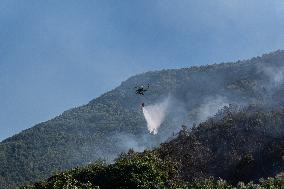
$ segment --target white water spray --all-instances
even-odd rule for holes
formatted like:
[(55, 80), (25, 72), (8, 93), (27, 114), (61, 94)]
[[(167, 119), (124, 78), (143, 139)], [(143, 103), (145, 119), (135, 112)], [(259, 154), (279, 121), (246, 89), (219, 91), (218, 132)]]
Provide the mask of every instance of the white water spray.
[(156, 134), (158, 133), (158, 129), (163, 122), (166, 116), (168, 107), (169, 105), (169, 98), (166, 98), (163, 102), (148, 106), (142, 107), (144, 116), (146, 120), (149, 133)]

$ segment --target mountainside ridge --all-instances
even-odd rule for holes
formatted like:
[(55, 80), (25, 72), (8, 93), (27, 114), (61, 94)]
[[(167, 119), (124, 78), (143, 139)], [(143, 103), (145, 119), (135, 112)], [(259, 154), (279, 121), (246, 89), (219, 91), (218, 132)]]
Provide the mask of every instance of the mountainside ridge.
[[(283, 104), (284, 97), (283, 82), (275, 87), (272, 75), (262, 67), (283, 70), (284, 56), (284, 51), (277, 51), (260, 57), (234, 63), (227, 63), (205, 66), (149, 72), (131, 77), (116, 88), (91, 101), (86, 105), (68, 110), (53, 119), (41, 123), (14, 136), (4, 140), (0, 144), (0, 161), (5, 163), (0, 165), (0, 189), (47, 177), (54, 171), (62, 170), (76, 166), (86, 164), (99, 158), (105, 158), (111, 161), (117, 154), (130, 148), (137, 150), (155, 146), (169, 137), (173, 132), (177, 131), (182, 123), (189, 125), (195, 122), (204, 121), (203, 110), (209, 106), (210, 111), (216, 113), (210, 107), (232, 103), (242, 104), (259, 103), (271, 104), (273, 100), (279, 105)], [(175, 106), (171, 107), (171, 113), (159, 130), (158, 135), (154, 136), (148, 134), (145, 120), (140, 109), (140, 105), (142, 101), (147, 105), (157, 102), (168, 94), (172, 95)], [(133, 87), (142, 83), (151, 83), (151, 88), (142, 100), (134, 94)]]

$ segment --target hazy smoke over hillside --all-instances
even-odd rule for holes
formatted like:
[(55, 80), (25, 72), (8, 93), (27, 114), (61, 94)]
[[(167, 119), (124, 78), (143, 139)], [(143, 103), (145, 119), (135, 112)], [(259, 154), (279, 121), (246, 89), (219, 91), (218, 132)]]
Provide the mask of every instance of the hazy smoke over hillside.
[(166, 116), (169, 105), (170, 98), (169, 97), (160, 103), (143, 107), (143, 113), (147, 123), (148, 131), (153, 134), (157, 134), (160, 126), (163, 122)]
[(118, 148), (123, 152), (125, 152), (130, 149), (133, 149), (134, 151), (141, 152), (147, 147), (141, 144), (145, 142), (144, 139), (145, 138), (140, 137), (139, 139), (133, 135), (128, 133), (120, 133), (122, 134), (118, 134), (115, 138), (116, 143)]
[(263, 72), (269, 77), (270, 81), (270, 82), (273, 86), (271, 87), (276, 87), (282, 84), (284, 79), (284, 66), (280, 67), (268, 67), (262, 68)]
[(219, 110), (223, 108), (224, 106), (228, 106), (229, 104), (227, 98), (220, 96), (215, 96), (217, 97), (213, 97), (207, 98), (205, 99), (203, 105), (202, 103), (198, 109), (197, 118), (197, 122), (199, 123), (206, 120), (208, 118), (215, 115), (218, 111)]

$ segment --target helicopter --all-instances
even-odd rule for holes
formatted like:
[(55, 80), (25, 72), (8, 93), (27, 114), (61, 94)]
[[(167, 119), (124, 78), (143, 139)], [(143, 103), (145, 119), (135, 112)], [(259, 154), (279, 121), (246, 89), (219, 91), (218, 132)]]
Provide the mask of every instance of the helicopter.
[[(147, 87), (142, 86), (144, 85), (133, 87), (137, 90), (136, 91), (135, 90), (136, 94), (143, 96), (144, 96), (145, 92), (148, 91), (149, 87), (149, 83), (147, 86)], [(142, 108), (144, 107), (144, 102), (141, 104)]]
[(144, 96), (144, 94), (147, 90), (148, 92), (149, 87), (149, 83), (147, 86), (147, 88), (142, 85), (138, 87), (139, 86), (134, 87), (136, 90), (136, 94)]

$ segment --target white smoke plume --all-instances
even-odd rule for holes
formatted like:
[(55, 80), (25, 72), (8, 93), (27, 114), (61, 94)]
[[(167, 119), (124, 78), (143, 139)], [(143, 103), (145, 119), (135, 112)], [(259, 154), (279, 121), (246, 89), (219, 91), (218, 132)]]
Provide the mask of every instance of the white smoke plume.
[(160, 126), (163, 122), (167, 114), (169, 105), (170, 98), (168, 96), (163, 102), (152, 105), (146, 106), (142, 108), (145, 119), (147, 123), (148, 131), (153, 134), (157, 134)]
[(121, 151), (125, 152), (130, 149), (132, 149), (137, 152), (141, 152), (145, 150), (146, 148), (147, 147), (141, 144), (141, 143), (145, 142), (140, 140), (144, 140), (140, 138), (139, 139), (133, 135), (131, 134), (123, 133), (121, 133), (115, 136), (116, 144), (117, 148), (121, 149)]
[(263, 72), (269, 77), (270, 81), (270, 82), (272, 85), (272, 87), (276, 87), (282, 84), (284, 80), (284, 66), (280, 67), (266, 67), (262, 68)]
[(229, 104), (227, 98), (226, 98), (222, 96), (216, 96), (214, 97), (210, 97), (205, 99), (203, 103), (202, 103), (198, 109), (197, 119), (199, 123), (203, 121), (204, 121), (210, 117), (215, 115), (218, 111), (219, 110), (223, 108), (224, 106), (228, 106)]

